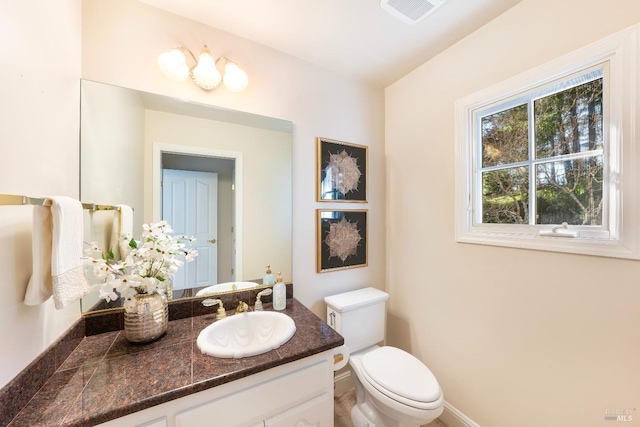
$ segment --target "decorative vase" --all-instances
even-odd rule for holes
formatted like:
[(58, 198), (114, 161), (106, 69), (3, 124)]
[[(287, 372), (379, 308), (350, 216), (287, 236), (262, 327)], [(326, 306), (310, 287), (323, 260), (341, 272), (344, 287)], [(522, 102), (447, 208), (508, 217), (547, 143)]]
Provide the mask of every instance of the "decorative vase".
[(166, 332), (168, 321), (168, 305), (166, 297), (155, 292), (150, 294), (135, 294), (131, 303), (125, 304), (124, 311), (124, 330), (127, 340), (134, 343), (141, 343), (150, 342), (159, 338)]
[(164, 286), (164, 290), (166, 297), (167, 300), (172, 300), (173, 298), (173, 288), (172, 281), (169, 277), (162, 282)]

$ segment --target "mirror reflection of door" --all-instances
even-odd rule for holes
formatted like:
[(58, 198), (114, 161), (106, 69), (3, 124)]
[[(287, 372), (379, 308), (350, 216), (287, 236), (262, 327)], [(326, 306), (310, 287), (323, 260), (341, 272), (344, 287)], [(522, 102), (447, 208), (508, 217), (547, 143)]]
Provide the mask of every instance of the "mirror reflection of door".
[(200, 172), (181, 170), (163, 169), (162, 186), (162, 219), (167, 221), (172, 227), (175, 235), (184, 235), (196, 237), (194, 245), (199, 254), (193, 262), (187, 263), (177, 271), (173, 278), (173, 289), (178, 290), (206, 286), (217, 281), (218, 195), (218, 173)]

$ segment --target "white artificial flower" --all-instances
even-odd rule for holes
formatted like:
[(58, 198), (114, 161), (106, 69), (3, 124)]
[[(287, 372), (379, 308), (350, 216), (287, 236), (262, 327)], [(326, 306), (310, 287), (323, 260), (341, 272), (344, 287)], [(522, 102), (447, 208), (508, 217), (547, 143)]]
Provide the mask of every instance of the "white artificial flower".
[(184, 265), (183, 257), (187, 263), (193, 261), (198, 254), (197, 250), (188, 248), (185, 242), (190, 245), (196, 240), (192, 237), (182, 236), (173, 236), (173, 231), (170, 225), (164, 220), (157, 223), (144, 224), (141, 239), (137, 241), (128, 235), (121, 236), (122, 241), (127, 243), (129, 248), (124, 261), (115, 260), (111, 251), (106, 252), (101, 249), (96, 242), (92, 242), (88, 251), (100, 255), (94, 258), (90, 257), (84, 258), (86, 264), (91, 265), (94, 276), (104, 282), (99, 291), (101, 297), (108, 302), (119, 298), (118, 293), (123, 297), (125, 306), (133, 304), (133, 296), (140, 293), (164, 292), (164, 282), (169, 279), (177, 270)]
[(118, 296), (114, 290), (113, 286), (106, 282), (100, 287), (99, 292), (100, 298), (104, 299), (108, 302), (117, 300)]
[(193, 261), (198, 254), (198, 251), (194, 249), (186, 252), (185, 259), (188, 263), (189, 262)]

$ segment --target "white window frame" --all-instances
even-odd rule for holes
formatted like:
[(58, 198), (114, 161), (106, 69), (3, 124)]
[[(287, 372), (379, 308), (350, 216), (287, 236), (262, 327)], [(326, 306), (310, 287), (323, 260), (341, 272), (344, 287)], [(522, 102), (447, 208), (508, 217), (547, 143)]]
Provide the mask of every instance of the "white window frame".
[[(640, 25), (636, 25), (527, 72), (457, 101), (455, 107), (456, 159), (456, 241), (460, 242), (612, 257), (640, 259), (640, 214), (639, 210), (640, 170), (640, 150), (636, 129), (640, 122), (640, 110), (637, 106), (639, 84), (637, 73), (640, 69), (638, 51), (640, 44)], [(602, 68), (604, 76), (603, 104), (605, 117), (604, 148), (605, 175), (608, 179), (603, 190), (605, 201), (602, 227), (582, 226), (569, 226), (570, 233), (552, 233), (553, 225), (480, 224), (475, 207), (482, 208), (481, 195), (474, 188), (481, 188), (475, 181), (480, 132), (476, 126), (478, 113), (487, 111), (493, 106), (506, 103), (523, 95), (595, 68)]]

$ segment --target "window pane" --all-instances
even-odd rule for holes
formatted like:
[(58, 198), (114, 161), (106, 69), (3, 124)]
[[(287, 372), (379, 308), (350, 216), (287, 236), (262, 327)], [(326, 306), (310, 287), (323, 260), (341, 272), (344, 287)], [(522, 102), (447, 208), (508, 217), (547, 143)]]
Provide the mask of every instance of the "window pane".
[(543, 98), (535, 101), (534, 106), (536, 141), (536, 152), (537, 158), (542, 158), (589, 151), (602, 148), (603, 138), (602, 134), (603, 126), (602, 106), (603, 80), (601, 78)]
[(529, 190), (528, 167), (518, 167), (491, 171), (482, 173), (483, 182), (482, 219), (482, 223), (521, 224), (527, 224), (529, 220), (528, 204), (529, 202)]
[(482, 141), (482, 166), (486, 167), (509, 164), (528, 160), (528, 110), (527, 103), (519, 106), (483, 117), (481, 121)]
[(560, 224), (564, 222), (573, 225), (602, 225), (603, 165), (603, 156), (594, 156), (587, 158), (570, 160), (559, 162), (551, 162), (537, 165), (536, 174), (536, 182), (537, 224)]

